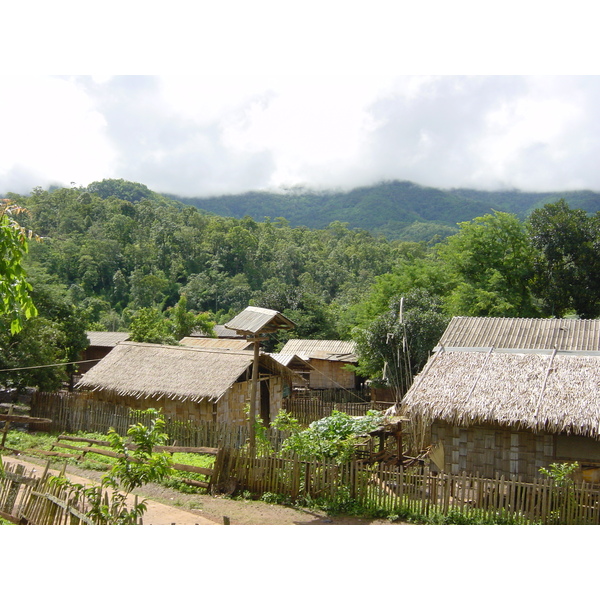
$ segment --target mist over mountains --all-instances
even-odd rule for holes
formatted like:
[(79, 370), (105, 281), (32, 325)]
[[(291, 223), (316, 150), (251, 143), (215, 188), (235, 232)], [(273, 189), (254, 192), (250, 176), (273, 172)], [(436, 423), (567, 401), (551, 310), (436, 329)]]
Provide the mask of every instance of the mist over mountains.
[(534, 209), (564, 198), (571, 208), (580, 208), (589, 213), (600, 211), (600, 193), (588, 190), (545, 192), (524, 192), (514, 189), (498, 191), (487, 191), (463, 188), (443, 189), (423, 186), (407, 181), (386, 181), (374, 185), (356, 188), (349, 191), (316, 191), (304, 188), (294, 188), (278, 192), (257, 192), (205, 197), (184, 197), (168, 194), (163, 195), (214, 214), (239, 218), (248, 216), (256, 220), (283, 218), (293, 227), (304, 226), (320, 230), (335, 221), (348, 223), (350, 227), (364, 229), (387, 238), (414, 241), (428, 241), (435, 236), (445, 237), (457, 231), (457, 224), (491, 212), (495, 210), (513, 213), (523, 219)]

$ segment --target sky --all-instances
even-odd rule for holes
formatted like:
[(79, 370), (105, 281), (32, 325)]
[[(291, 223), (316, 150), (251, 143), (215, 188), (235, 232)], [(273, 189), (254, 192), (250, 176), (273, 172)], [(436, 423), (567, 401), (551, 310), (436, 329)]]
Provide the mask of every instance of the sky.
[(593, 4), (576, 0), (568, 6), (551, 2), (428, 2), (411, 3), (372, 0), (368, 2), (189, 2), (174, 0), (167, 10), (132, 1), (86, 13), (79, 2), (58, 2), (50, 4), (24, 2), (0, 9), (6, 25), (2, 45), (9, 50), (8, 70), (0, 79), (0, 192), (28, 193), (35, 187), (84, 185), (110, 177), (143, 183), (154, 191), (192, 197), (288, 188), (347, 189), (386, 180), (407, 180), (424, 186), (545, 191), (588, 189), (600, 191), (600, 73), (595, 61)]

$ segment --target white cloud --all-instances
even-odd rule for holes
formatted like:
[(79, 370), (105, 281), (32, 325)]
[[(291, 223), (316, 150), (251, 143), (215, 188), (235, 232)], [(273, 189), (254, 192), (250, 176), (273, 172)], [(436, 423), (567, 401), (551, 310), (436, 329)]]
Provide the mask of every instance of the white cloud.
[(508, 184), (529, 189), (554, 189), (577, 184), (598, 188), (600, 184), (592, 158), (600, 145), (595, 117), (598, 104), (598, 78), (451, 77), (374, 77), (363, 79), (305, 77), (293, 82), (289, 77), (272, 86), (246, 85), (234, 80), (203, 77), (159, 77), (21, 78), (12, 84), (17, 94), (1, 96), (3, 141), (0, 151), (0, 180), (7, 191), (28, 191), (12, 187), (22, 179), (25, 186), (42, 185), (52, 182), (85, 184), (108, 176), (139, 181), (158, 191), (190, 195), (225, 193), (301, 183), (318, 187), (346, 187), (371, 183), (381, 179), (407, 179), (426, 185), (491, 187)]
[[(43, 185), (51, 181), (68, 182), (85, 182), (100, 176), (109, 176), (115, 155), (112, 145), (106, 136), (106, 123), (102, 114), (95, 110), (89, 98), (70, 80), (50, 77), (36, 78), (23, 77), (9, 82), (0, 95), (0, 182), (9, 181), (18, 187), (19, 180), (25, 173), (29, 173), (27, 185), (35, 182), (31, 178), (38, 178), (36, 185)], [(29, 190), (12, 188), (4, 191), (24, 192)]]

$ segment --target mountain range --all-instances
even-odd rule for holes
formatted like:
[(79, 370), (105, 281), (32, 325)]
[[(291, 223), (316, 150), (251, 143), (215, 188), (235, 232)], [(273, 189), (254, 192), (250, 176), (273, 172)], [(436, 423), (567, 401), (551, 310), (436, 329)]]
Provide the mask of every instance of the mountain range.
[(292, 227), (303, 226), (313, 229), (323, 229), (336, 220), (347, 224), (351, 228), (359, 228), (387, 238), (410, 241), (428, 241), (445, 237), (458, 231), (457, 224), (494, 211), (511, 212), (523, 220), (532, 210), (564, 198), (571, 208), (580, 208), (589, 213), (600, 211), (600, 193), (588, 190), (548, 192), (525, 192), (514, 189), (498, 191), (486, 191), (471, 189), (441, 189), (423, 186), (406, 181), (388, 181), (369, 186), (360, 187), (347, 191), (317, 191), (304, 188), (292, 188), (278, 193), (253, 191), (245, 193), (206, 197), (184, 197), (168, 194), (164, 196), (210, 213), (237, 218), (248, 216), (257, 221), (284, 218)]

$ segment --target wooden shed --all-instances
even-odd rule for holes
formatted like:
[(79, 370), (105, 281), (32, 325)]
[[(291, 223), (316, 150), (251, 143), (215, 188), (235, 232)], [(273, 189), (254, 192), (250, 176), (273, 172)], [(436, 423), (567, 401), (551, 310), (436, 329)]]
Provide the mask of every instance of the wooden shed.
[[(247, 419), (244, 407), (250, 398), (253, 352), (125, 342), (116, 346), (113, 351), (82, 377), (77, 385), (78, 389), (92, 392), (97, 399), (128, 406), (134, 409), (161, 408), (165, 416), (178, 420), (225, 422), (232, 424), (244, 424)], [(259, 354), (259, 400), (260, 416), (268, 423), (282, 408), (284, 398), (288, 396), (296, 376), (293, 372), (266, 354)]]
[(308, 364), (311, 368), (308, 374), (310, 389), (333, 389), (337, 388), (350, 389), (356, 389), (359, 381), (354, 372), (348, 366), (357, 364), (356, 346), (354, 341), (289, 339), (279, 353), (283, 356), (294, 356), (298, 357)]
[(84, 373), (91, 369), (96, 363), (107, 355), (118, 343), (129, 340), (129, 333), (125, 332), (105, 332), (90, 331), (86, 332), (89, 342), (89, 344), (82, 354), (81, 360), (87, 362), (82, 362), (79, 366), (79, 373)]
[(436, 451), (438, 467), (453, 473), (465, 471), (491, 477), (498, 473), (533, 478), (539, 475), (539, 469), (555, 462), (579, 461), (584, 479), (594, 480), (599, 476), (600, 458), (600, 320), (474, 318), (456, 317), (450, 323), (434, 353), (402, 401), (402, 413), (416, 423), (425, 424)]

